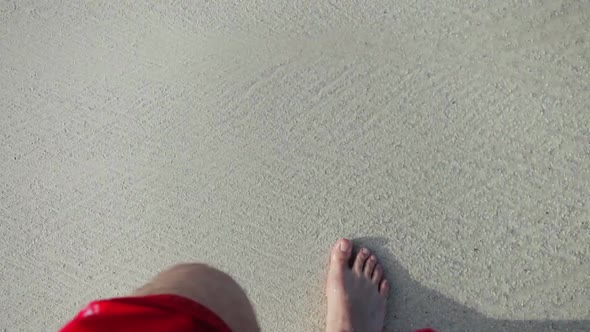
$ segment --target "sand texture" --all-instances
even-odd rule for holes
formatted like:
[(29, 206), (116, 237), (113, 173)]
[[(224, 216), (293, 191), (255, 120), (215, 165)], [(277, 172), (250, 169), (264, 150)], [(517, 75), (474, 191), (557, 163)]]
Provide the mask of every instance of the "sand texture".
[(328, 247), (343, 235), (376, 251), (394, 285), (386, 331), (405, 331), (429, 325), (443, 331), (590, 331), (590, 2), (585, 0), (510, 0), (282, 1), (86, 1), (0, 0), (0, 331), (55, 331), (91, 299), (124, 295), (170, 264), (187, 261), (207, 262), (227, 271), (243, 285), (254, 303), (264, 332), (322, 331), (324, 320), (323, 284)]

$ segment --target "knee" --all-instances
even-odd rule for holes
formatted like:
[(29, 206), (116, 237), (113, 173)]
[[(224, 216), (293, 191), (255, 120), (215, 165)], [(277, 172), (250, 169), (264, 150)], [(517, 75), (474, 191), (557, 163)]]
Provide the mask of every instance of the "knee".
[(203, 263), (181, 263), (172, 266), (166, 270), (166, 272), (192, 275), (205, 275), (209, 274), (218, 275), (226, 275), (225, 273), (215, 268)]
[(234, 279), (227, 274), (206, 264), (196, 263), (185, 263), (176, 265), (160, 273), (156, 277), (133, 294), (137, 296), (157, 294), (176, 294), (193, 300), (203, 305), (211, 310), (227, 323), (232, 330), (249, 331), (259, 331), (259, 329), (254, 310), (245, 292)]
[(205, 281), (212, 282), (217, 282), (225, 284), (231, 284), (239, 287), (239, 286), (232, 277), (222, 271), (203, 263), (182, 263), (173, 266), (161, 274), (174, 275), (181, 279), (191, 282)]
[(163, 272), (152, 281), (152, 285), (158, 285), (158, 289), (162, 292), (180, 295), (191, 299), (207, 307), (219, 316), (234, 330), (259, 331), (253, 308), (244, 290), (231, 276), (213, 267), (199, 263), (186, 263), (176, 265)]
[(145, 285), (136, 291), (134, 295), (139, 295), (163, 293), (169, 293), (181, 295), (191, 298), (207, 292), (218, 291), (223, 287), (237, 293), (243, 292), (241, 288), (230, 276), (223, 272), (206, 264), (198, 263), (184, 263), (175, 265), (161, 272)]

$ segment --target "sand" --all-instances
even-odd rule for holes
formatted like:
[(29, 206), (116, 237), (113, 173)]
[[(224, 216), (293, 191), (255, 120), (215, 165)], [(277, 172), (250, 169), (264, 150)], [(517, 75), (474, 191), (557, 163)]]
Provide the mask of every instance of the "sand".
[(590, 331), (590, 3), (586, 1), (425, 1), (206, 1), (134, 2), (6, 1), (0, 2), (0, 327), (7, 331), (55, 331), (89, 300), (127, 294), (169, 264), (199, 260), (226, 270), (242, 284), (253, 301), (264, 331), (321, 331), (324, 318), (323, 284), (328, 247), (339, 237), (347, 236), (377, 252), (394, 284), (386, 331), (405, 331), (429, 325), (443, 331)]

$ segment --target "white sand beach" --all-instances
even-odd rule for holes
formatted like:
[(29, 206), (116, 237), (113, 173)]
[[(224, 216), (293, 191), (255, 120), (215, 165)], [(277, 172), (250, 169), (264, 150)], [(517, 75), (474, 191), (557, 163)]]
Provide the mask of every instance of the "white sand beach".
[(171, 264), (190, 261), (205, 262), (228, 272), (243, 285), (255, 306), (263, 331), (322, 331), (324, 324), (324, 280), (329, 248), (338, 237), (348, 237), (376, 252), (393, 284), (385, 331), (405, 331), (428, 326), (443, 331), (590, 331), (590, 2), (581, 0), (485, 1), (481, 0), (315, 1), (5, 1), (0, 1), (0, 273), (0, 331), (56, 331), (90, 300), (125, 295)]

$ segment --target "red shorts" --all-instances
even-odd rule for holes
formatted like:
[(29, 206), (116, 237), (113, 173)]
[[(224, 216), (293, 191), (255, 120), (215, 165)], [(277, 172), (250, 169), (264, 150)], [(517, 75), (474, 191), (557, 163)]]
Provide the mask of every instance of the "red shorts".
[[(189, 299), (175, 295), (162, 294), (137, 297), (126, 297), (95, 301), (80, 311), (76, 317), (60, 330), (63, 332), (88, 332), (107, 331), (112, 332), (127, 331), (159, 332), (164, 331), (187, 332), (231, 332), (230, 328), (214, 313), (204, 306)], [(423, 329), (415, 332), (435, 332), (430, 329)]]
[(173, 295), (164, 294), (138, 297), (126, 297), (95, 301), (86, 306), (74, 319), (62, 328), (60, 332), (84, 332), (107, 331), (111, 332), (124, 331), (133, 331), (156, 332), (164, 331), (193, 332), (231, 332), (230, 328), (214, 313), (204, 306), (184, 297)]

